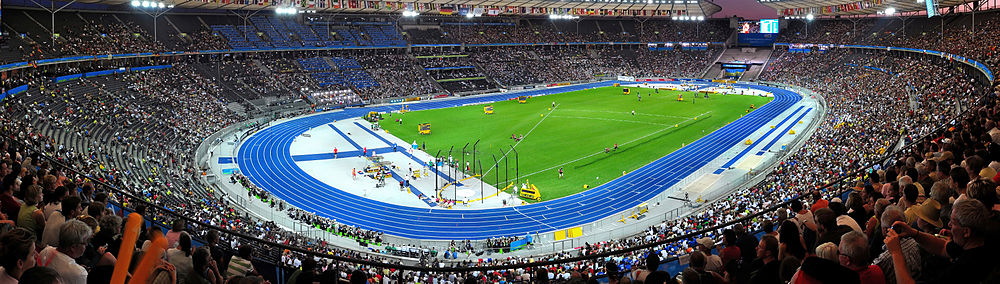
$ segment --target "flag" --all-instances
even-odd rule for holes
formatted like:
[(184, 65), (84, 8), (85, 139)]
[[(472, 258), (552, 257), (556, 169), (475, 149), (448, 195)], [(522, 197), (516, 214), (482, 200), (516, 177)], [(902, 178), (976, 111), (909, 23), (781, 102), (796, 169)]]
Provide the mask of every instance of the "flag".
[(454, 13), (453, 6), (449, 5), (441, 5), (439, 9), (439, 13), (442, 15), (451, 15)]

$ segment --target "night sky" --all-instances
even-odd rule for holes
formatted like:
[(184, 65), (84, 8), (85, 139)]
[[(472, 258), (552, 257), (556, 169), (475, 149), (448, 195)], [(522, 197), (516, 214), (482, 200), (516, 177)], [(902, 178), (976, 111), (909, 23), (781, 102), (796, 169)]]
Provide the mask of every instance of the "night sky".
[(713, 0), (714, 3), (722, 7), (722, 10), (711, 17), (716, 18), (726, 18), (734, 15), (749, 19), (776, 18), (776, 13), (774, 9), (763, 5), (754, 0)]

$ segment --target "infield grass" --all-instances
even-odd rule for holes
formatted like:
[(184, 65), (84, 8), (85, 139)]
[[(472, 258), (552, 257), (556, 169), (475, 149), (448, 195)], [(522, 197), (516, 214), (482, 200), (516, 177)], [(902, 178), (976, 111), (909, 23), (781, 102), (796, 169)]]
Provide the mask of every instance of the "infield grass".
[[(630, 95), (623, 95), (622, 87), (605, 87), (530, 98), (523, 105), (515, 100), (492, 103), (494, 114), (484, 114), (483, 105), (476, 105), (393, 114), (381, 122), (382, 127), (403, 140), (426, 146), (425, 152), (434, 155), (440, 151), (445, 158), (450, 148), (455, 159), (461, 160), (461, 148), (468, 143), (466, 161), (472, 162), (472, 144), (479, 140), (475, 157), (482, 163), (483, 180), (501, 189), (513, 181), (517, 172), (522, 183), (526, 180), (540, 188), (542, 200), (550, 200), (584, 191), (584, 184), (592, 188), (645, 165), (676, 150), (741, 117), (752, 104), (759, 107), (773, 99), (769, 97), (734, 95), (715, 95), (693, 98), (696, 93), (642, 88), (631, 88)], [(431, 135), (417, 134), (418, 123), (431, 123)], [(525, 138), (519, 142), (511, 138), (512, 133)], [(619, 148), (606, 153), (604, 148), (613, 148), (616, 142)], [(564, 169), (564, 178), (558, 178), (559, 167)], [(685, 100), (679, 103), (676, 96), (684, 93)], [(516, 148), (517, 155), (510, 151), (512, 145)], [(494, 155), (500, 166), (494, 167)], [(642, 94), (641, 102), (637, 97), (637, 92)], [(401, 117), (403, 124), (394, 122)]]

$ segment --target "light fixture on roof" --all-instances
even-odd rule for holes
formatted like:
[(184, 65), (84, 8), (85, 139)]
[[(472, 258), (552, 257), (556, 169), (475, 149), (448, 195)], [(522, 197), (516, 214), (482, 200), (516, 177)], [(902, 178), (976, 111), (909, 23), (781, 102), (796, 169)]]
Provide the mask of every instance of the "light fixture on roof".
[(886, 9), (885, 10), (885, 14), (889, 16), (891, 16), (895, 14), (896, 13), (896, 9), (894, 7), (890, 7)]
[(298, 13), (297, 9), (293, 7), (288, 7), (286, 8), (277, 8), (275, 9), (275, 13), (279, 15), (294, 15)]
[(410, 10), (406, 10), (402, 12), (402, 16), (405, 17), (415, 17), (419, 15), (419, 12), (414, 11)]
[(160, 2), (158, 3), (157, 4), (158, 8), (162, 9), (166, 7), (166, 5), (164, 3)]
[(705, 17), (703, 16), (698, 16), (698, 21), (704, 21), (705, 19)]
[(810, 21), (814, 20), (815, 16), (811, 13), (806, 15), (806, 19)]
[(141, 6), (141, 2), (137, 0), (133, 0), (132, 2), (131, 0), (131, 6), (136, 7), (137, 7)]
[(566, 14), (566, 15), (555, 14), (551, 14), (550, 13), (549, 18), (553, 20), (573, 19), (578, 19), (579, 17), (580, 16), (570, 15)]

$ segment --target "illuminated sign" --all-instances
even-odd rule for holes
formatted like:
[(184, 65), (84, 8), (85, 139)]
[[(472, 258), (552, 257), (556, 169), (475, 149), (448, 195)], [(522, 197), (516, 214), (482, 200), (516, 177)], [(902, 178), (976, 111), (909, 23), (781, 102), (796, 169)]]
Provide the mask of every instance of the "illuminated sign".
[(779, 20), (775, 19), (761, 19), (759, 23), (759, 29), (760, 33), (770, 33), (775, 34), (779, 33)]

